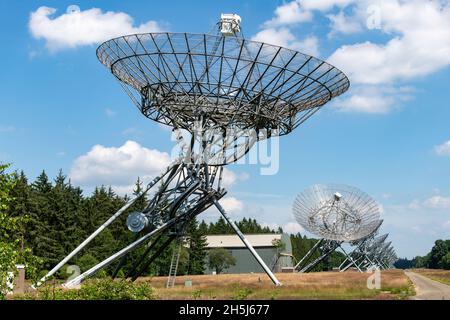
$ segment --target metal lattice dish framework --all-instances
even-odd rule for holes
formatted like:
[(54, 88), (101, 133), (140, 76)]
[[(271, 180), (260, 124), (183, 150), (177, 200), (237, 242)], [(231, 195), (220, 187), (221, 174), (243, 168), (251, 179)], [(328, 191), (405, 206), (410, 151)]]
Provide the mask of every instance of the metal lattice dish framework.
[(380, 221), (380, 212), (379, 205), (368, 195), (357, 188), (344, 185), (315, 185), (301, 192), (295, 200), (293, 208), (294, 215), (299, 224), (308, 231), (321, 237), (326, 239), (347, 242), (357, 240), (366, 237), (375, 231), (379, 227)]
[(241, 37), (206, 34), (172, 33), (146, 33), (119, 37), (103, 43), (97, 50), (98, 59), (115, 75), (134, 102), (145, 116), (160, 123), (193, 132), (200, 121), (202, 130), (213, 128), (220, 131), (223, 136), (229, 135), (248, 138), (251, 142), (244, 142), (246, 152), (254, 141), (251, 134), (256, 130), (257, 140), (275, 135), (283, 135), (290, 132), (307, 119), (325, 103), (346, 91), (349, 86), (349, 80), (341, 71), (329, 64), (314, 57), (281, 47), (259, 42), (246, 40)]
[(366, 244), (373, 240), (373, 239), (378, 233), (380, 229), (383, 222), (383, 220), (381, 219), (376, 222), (373, 232), (365, 237), (355, 240), (351, 241), (350, 244), (354, 246), (358, 246), (362, 244)]

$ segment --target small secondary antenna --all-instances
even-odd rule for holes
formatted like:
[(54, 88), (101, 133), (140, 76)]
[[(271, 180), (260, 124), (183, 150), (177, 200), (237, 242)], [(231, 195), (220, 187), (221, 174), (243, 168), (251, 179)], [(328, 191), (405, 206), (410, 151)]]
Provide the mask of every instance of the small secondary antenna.
[(225, 36), (232, 36), (238, 34), (241, 30), (240, 26), (241, 22), (241, 18), (239, 15), (235, 14), (223, 14), (221, 15), (220, 26), (220, 32)]

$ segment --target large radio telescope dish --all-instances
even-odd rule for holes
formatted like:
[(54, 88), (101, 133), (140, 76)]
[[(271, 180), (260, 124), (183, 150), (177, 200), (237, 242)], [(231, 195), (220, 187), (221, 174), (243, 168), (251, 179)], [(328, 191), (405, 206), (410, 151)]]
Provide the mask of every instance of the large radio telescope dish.
[(380, 221), (380, 210), (378, 204), (368, 195), (362, 191), (356, 188), (344, 185), (315, 185), (301, 192), (295, 200), (293, 208), (294, 215), (299, 224), (308, 231), (321, 237), (326, 239), (347, 242), (357, 240), (366, 237), (375, 231), (379, 227)]
[[(190, 221), (210, 207), (215, 206), (246, 246), (259, 264), (276, 285), (281, 285), (274, 274), (219, 203), (227, 192), (222, 186), (223, 170), (221, 166), (235, 161), (247, 153), (256, 141), (276, 135), (288, 134), (308, 118), (324, 104), (349, 89), (349, 81), (341, 71), (323, 61), (307, 55), (281, 47), (243, 39), (240, 26), (241, 18), (235, 14), (222, 14), (216, 34), (160, 33), (148, 33), (122, 36), (105, 42), (97, 50), (97, 56), (119, 81), (143, 115), (152, 120), (192, 134), (187, 143), (180, 130), (174, 130), (181, 149), (189, 158), (177, 157), (164, 172), (153, 179), (142, 191), (131, 199), (41, 279), (41, 283), (54, 274), (134, 203), (151, 191), (155, 191), (142, 211), (130, 214), (127, 220), (128, 229), (137, 234), (136, 240), (65, 284), (72, 287), (121, 258), (113, 273), (115, 277), (125, 262), (128, 254), (147, 243), (147, 247), (140, 259), (126, 275), (136, 280), (172, 241), (177, 241), (179, 250), (173, 251), (167, 288), (174, 285), (185, 229)], [(165, 240), (159, 247), (155, 246), (164, 234)]]
[[(346, 91), (349, 86), (349, 80), (341, 71), (329, 64), (311, 56), (278, 46), (243, 39), (240, 35), (172, 33), (147, 33), (124, 36), (107, 41), (98, 48), (97, 53), (98, 58), (117, 78), (142, 113), (150, 119), (173, 127), (185, 129), (192, 133), (200, 126), (202, 130), (218, 130), (221, 136), (232, 136), (246, 139), (237, 143), (243, 147), (239, 156), (246, 153), (255, 141), (275, 135), (287, 134), (297, 127), (328, 101)], [(237, 157), (225, 157), (220, 161), (216, 159), (209, 165), (224, 164), (235, 161)], [(224, 148), (236, 149), (233, 138), (231, 142), (222, 142)]]

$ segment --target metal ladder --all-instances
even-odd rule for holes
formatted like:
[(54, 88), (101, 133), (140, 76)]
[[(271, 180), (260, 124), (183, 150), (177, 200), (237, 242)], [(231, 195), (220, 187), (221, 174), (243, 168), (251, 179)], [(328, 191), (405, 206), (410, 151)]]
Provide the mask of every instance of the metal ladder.
[(180, 257), (181, 253), (182, 241), (180, 238), (177, 242), (178, 248), (174, 248), (172, 256), (171, 262), (168, 279), (167, 283), (166, 288), (173, 288), (175, 284), (176, 276)]

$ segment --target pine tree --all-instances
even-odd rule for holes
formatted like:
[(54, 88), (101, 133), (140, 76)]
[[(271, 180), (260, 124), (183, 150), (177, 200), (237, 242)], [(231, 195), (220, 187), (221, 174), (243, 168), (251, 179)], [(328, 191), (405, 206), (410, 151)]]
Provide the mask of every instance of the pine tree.
[(208, 233), (213, 235), (224, 234), (230, 234), (234, 232), (233, 230), (225, 220), (223, 217), (220, 217), (216, 223), (210, 223), (209, 229)]
[(51, 204), (52, 194), (52, 185), (48, 178), (48, 177), (44, 170), (37, 178), (35, 182), (31, 185), (32, 195), (31, 201), (37, 223), (35, 227), (36, 229), (36, 237), (34, 238), (33, 249), (36, 255), (44, 259), (44, 266), (48, 269), (55, 265), (64, 254), (64, 248), (59, 242), (58, 227), (55, 222)]
[[(92, 195), (85, 200), (83, 208), (80, 215), (82, 217), (80, 223), (85, 231), (83, 239), (90, 235), (96, 230), (108, 219), (123, 205), (122, 201), (117, 201), (116, 197), (112, 191), (107, 189), (103, 186), (95, 189)], [(88, 253), (94, 256), (97, 260), (101, 261), (109, 256), (119, 249), (120, 245), (120, 239), (126, 231), (126, 228), (123, 221), (118, 219), (109, 227), (101, 232), (88, 247), (84, 254)]]
[(208, 225), (203, 219), (201, 223), (200, 223), (198, 228), (200, 233), (204, 235), (207, 235), (208, 233)]
[(33, 189), (43, 194), (47, 194), (51, 191), (52, 187), (52, 185), (48, 178), (48, 177), (45, 171), (41, 171), (43, 172), (36, 178), (36, 180), (32, 185)]
[(71, 251), (79, 244), (80, 240), (85, 233), (85, 231), (82, 227), (80, 221), (82, 214), (83, 207), (86, 200), (83, 195), (83, 191), (78, 187), (74, 187), (69, 179), (66, 192), (68, 197), (68, 202), (69, 206), (67, 220), (67, 227), (66, 231), (67, 233), (65, 236), (66, 240), (64, 240), (70, 244), (64, 249)]
[(63, 248), (64, 255), (59, 258), (62, 258), (71, 251), (72, 251), (76, 245), (78, 232), (79, 227), (77, 223), (77, 217), (82, 199), (81, 194), (66, 181), (67, 177), (63, 173), (61, 169), (54, 181), (54, 186), (51, 191), (49, 200), (51, 213), (51, 222), (55, 230), (55, 237)]
[(23, 171), (17, 175), (17, 179), (10, 193), (12, 199), (9, 205), (8, 211), (8, 215), (12, 217), (17, 217), (21, 218), (23, 222), (22, 227), (23, 227), (22, 242), (22, 246), (32, 245), (32, 240), (35, 236), (35, 230), (34, 226), (38, 222), (33, 215), (31, 200), (31, 190), (28, 184), (28, 180)]
[[(148, 203), (146, 195), (144, 195), (137, 199), (136, 201), (132, 206), (129, 212), (136, 211), (142, 212), (146, 207)], [(144, 191), (143, 184), (143, 183), (139, 177), (138, 178), (136, 182), (133, 191), (133, 196), (137, 196), (143, 192)]]

